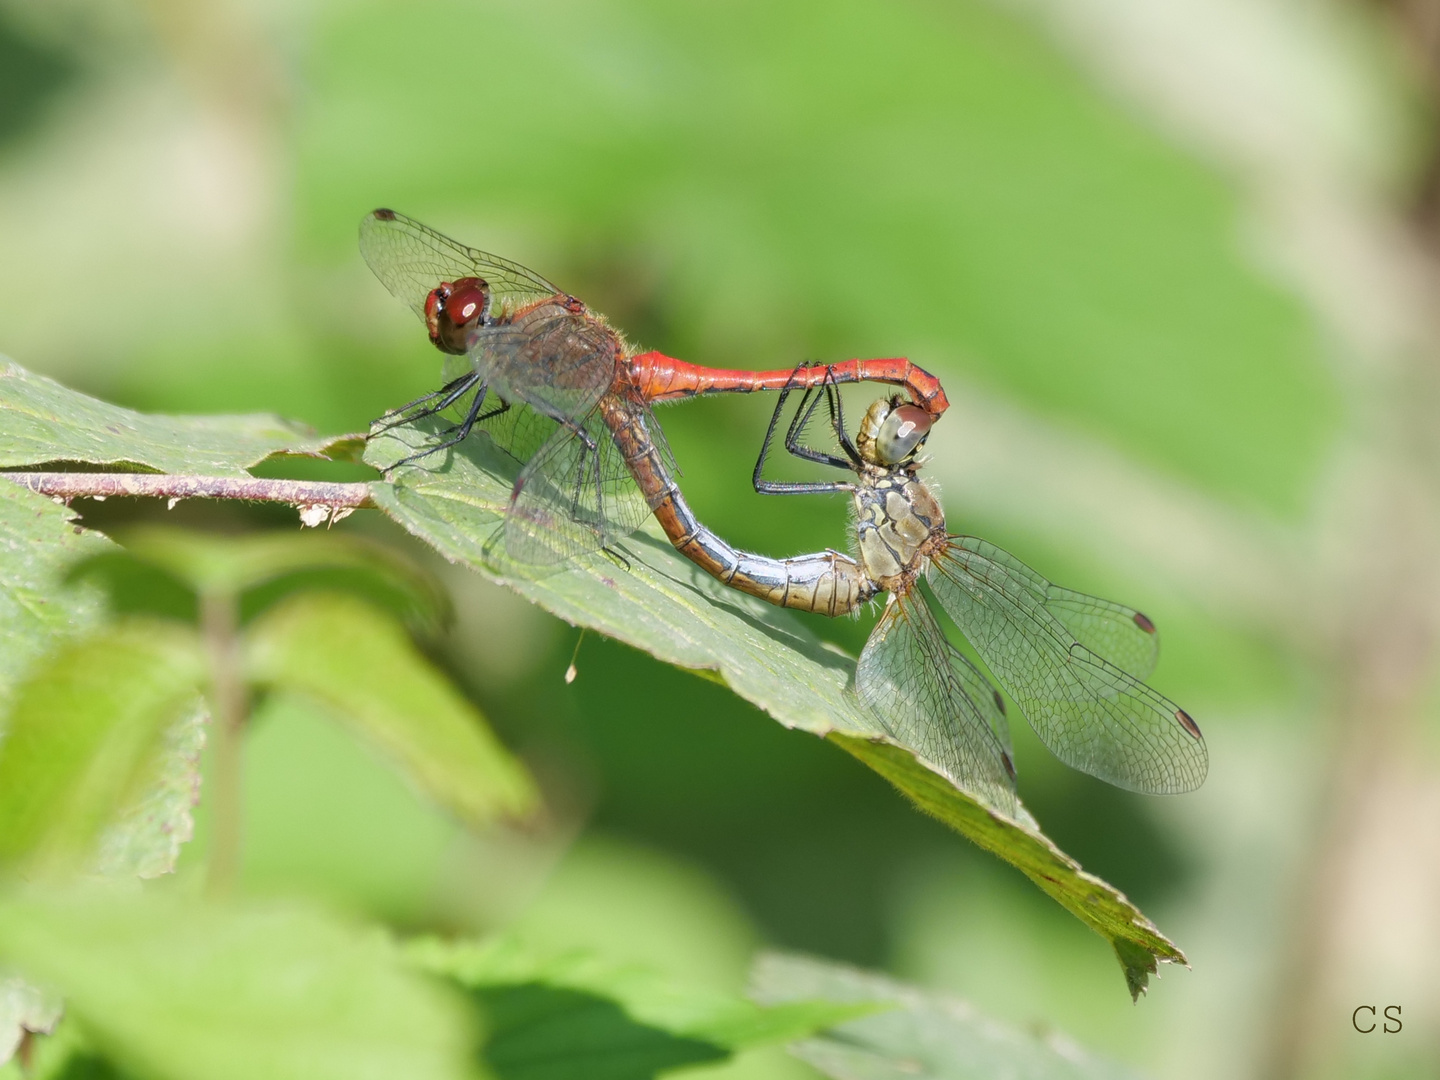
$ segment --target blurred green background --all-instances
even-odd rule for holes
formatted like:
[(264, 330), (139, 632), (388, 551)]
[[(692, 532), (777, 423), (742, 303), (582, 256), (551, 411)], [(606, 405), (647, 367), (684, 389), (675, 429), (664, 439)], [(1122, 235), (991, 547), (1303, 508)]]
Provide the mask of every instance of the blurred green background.
[[(1166, 801), (1125, 794), (1062, 768), (1017, 726), (1021, 794), (1058, 844), (1133, 897), (1191, 957), (1132, 1007), (1107, 947), (1020, 877), (918, 814), (866, 769), (809, 736), (785, 731), (723, 688), (590, 636), (566, 685), (575, 632), (495, 586), (439, 565), (460, 615), (438, 656), (545, 779), (558, 824), (546, 835), (464, 836), (318, 716), (273, 710), (257, 721), (248, 757), (247, 883), (255, 890), (307, 890), (407, 928), (518, 928), (551, 945), (578, 944), (720, 985), (737, 986), (760, 944), (811, 951), (962, 993), (988, 1014), (1051, 1029), (1158, 1076), (1434, 1076), (1440, 1062), (1440, 778), (1434, 720), (1435, 546), (1433, 108), (1423, 4), (1125, 4), (1104, 0), (896, 4), (263, 0), (10, 0), (0, 5), (0, 352), (79, 388), (142, 410), (278, 412), (341, 433), (435, 386), (440, 362), (409, 312), (383, 292), (355, 250), (360, 216), (382, 204), (533, 267), (606, 314), (638, 344), (714, 366), (788, 367), (803, 359), (907, 355), (943, 377), (954, 408), (929, 441), (953, 530), (989, 537), (1061, 583), (1138, 605), (1160, 624), (1167, 644), (1155, 684), (1201, 720), (1212, 752), (1211, 776), (1200, 793)], [(660, 415), (701, 518), (738, 544), (776, 556), (846, 544), (843, 499), (761, 499), (748, 479), (770, 404), (739, 399), (691, 402)], [(293, 514), (183, 506), (166, 521), (293, 528)], [(1405, 1037), (1362, 1037), (1349, 1026), (1354, 1005), (1402, 1003)], [(724, 1066), (735, 1077), (812, 1075), (775, 1051)], [(874, 615), (814, 628), (857, 652)], [(111, 504), (85, 512), (99, 526), (163, 510)], [(372, 514), (345, 524), (408, 543)]]

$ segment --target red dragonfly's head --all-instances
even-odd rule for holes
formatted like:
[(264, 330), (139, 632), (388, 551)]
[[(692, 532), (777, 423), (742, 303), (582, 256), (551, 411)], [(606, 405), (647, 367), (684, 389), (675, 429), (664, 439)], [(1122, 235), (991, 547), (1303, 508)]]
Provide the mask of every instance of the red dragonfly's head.
[(425, 303), (425, 320), (431, 341), (445, 353), (460, 355), (467, 352), (474, 331), (486, 318), (490, 307), (491, 293), (487, 282), (477, 276), (442, 283), (427, 295)]

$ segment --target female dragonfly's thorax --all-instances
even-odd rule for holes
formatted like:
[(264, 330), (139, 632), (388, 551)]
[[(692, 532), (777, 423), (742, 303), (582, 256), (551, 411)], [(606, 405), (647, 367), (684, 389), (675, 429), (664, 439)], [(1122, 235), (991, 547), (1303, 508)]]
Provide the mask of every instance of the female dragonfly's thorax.
[(945, 536), (943, 510), (923, 481), (908, 469), (867, 466), (853, 495), (856, 515), (857, 557), (866, 575), (884, 591), (895, 592), (905, 582), (918, 576), (923, 566), (923, 559)]

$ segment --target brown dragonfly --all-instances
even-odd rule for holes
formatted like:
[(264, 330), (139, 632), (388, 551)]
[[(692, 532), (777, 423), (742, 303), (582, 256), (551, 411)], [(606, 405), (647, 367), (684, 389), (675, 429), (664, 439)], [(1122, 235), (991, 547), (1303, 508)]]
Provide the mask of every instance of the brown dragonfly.
[[(834, 383), (807, 388), (783, 441), (788, 452), (802, 459), (849, 470), (854, 480), (780, 483), (762, 475), (790, 389), (782, 391), (753, 474), (756, 490), (773, 495), (848, 491), (854, 502), (856, 566), (831, 587), (822, 583), (816, 592), (852, 594), (856, 605), (887, 592), (886, 607), (859, 657), (854, 688), (887, 731), (993, 807), (1013, 816), (1016, 811), (1015, 773), (1004, 700), (983, 673), (948, 641), (919, 585), (921, 578), (1050, 751), (1066, 764), (1123, 788), (1154, 794), (1182, 793), (1200, 787), (1208, 768), (1208, 753), (1198, 725), (1183, 709), (1144, 683), (1159, 655), (1155, 623), (1135, 609), (1054, 585), (1019, 560), (984, 539), (948, 533), (941, 504), (917, 472), (933, 418), (922, 409), (892, 397), (871, 404), (852, 442)], [(823, 399), (839, 454), (806, 446), (801, 439)]]

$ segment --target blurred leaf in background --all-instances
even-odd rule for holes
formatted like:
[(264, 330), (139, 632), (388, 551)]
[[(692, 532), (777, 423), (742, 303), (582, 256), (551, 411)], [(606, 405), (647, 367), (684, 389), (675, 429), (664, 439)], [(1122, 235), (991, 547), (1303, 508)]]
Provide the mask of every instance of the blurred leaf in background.
[(124, 895), (76, 897), (54, 894), (5, 900), (0, 955), (64, 993), (68, 1009), (108, 1059), (140, 1077), (200, 1077), (349, 1078), (408, 1076), (423, 1080), (446, 1080), (474, 1075), (464, 1066), (474, 1034), (457, 1001), (401, 968), (388, 942), (333, 918), (295, 906), (203, 907)]
[(4, 577), (0, 582), (0, 708), (8, 707), (17, 681), (34, 661), (66, 637), (98, 624), (105, 605), (100, 591), (94, 588), (62, 589), (69, 568), (78, 558), (97, 556), (111, 546), (99, 535), (74, 529), (71, 510), (11, 483), (0, 487), (0, 539), (8, 553)]
[(490, 1023), (485, 1060), (502, 1080), (531, 1080), (591, 1077), (606, 1080), (641, 1080), (679, 1066), (721, 1061), (740, 1048), (794, 1040), (874, 1010), (870, 1004), (833, 1003), (820, 995), (767, 1007), (692, 986), (688, 987), (637, 966), (617, 966), (593, 956), (574, 952), (546, 957), (513, 940), (501, 939), (478, 945), (422, 939), (410, 944), (407, 954), (419, 969), (441, 976), (466, 990)]
[[(101, 866), (146, 877), (170, 871), (192, 828), (189, 811), (199, 797), (198, 760), (207, 705), (219, 728), (220, 755), (241, 753), (227, 729), (246, 725), (249, 697), (265, 693), (300, 695), (318, 702), (430, 797), (471, 827), (532, 812), (537, 798), (527, 773), (490, 734), (478, 713), (414, 647), (394, 618), (361, 599), (330, 592), (348, 571), (365, 596), (385, 596), (403, 612), (434, 627), (445, 612), (445, 597), (420, 569), (382, 546), (349, 537), (260, 535), (228, 538), (152, 528), (129, 533), (126, 549), (100, 550), (47, 581), (57, 598), (68, 598), (64, 577), (108, 582), (118, 598), (151, 600), (151, 612), (125, 615), (44, 657), (13, 692), (0, 751), (0, 860), (13, 872), (44, 877), (94, 861), (98, 841)], [(45, 570), (32, 560), (6, 563), (13, 593), (30, 586), (29, 607), (42, 609), (52, 598), (25, 579)], [(272, 604), (241, 629), (242, 596), (264, 587)], [(168, 584), (156, 606), (150, 588), (157, 575)], [(272, 586), (283, 580), (292, 591), (277, 594)], [(222, 789), (213, 796), (224, 807), (229, 794)], [(50, 555), (32, 536), (38, 557)]]
[(1069, 1078), (1095, 1080), (1134, 1078), (1136, 1074), (1119, 1065), (1088, 1054), (1057, 1032), (1038, 1033), (1014, 1031), (976, 1014), (966, 1002), (931, 994), (853, 969), (793, 956), (766, 954), (757, 960), (751, 984), (756, 998), (771, 1005), (816, 998), (871, 1006), (875, 1013), (834, 1025), (831, 1030), (797, 1044), (795, 1054), (828, 1076), (843, 1080), (850, 1077), (896, 1078), (920, 1074), (942, 1080), (976, 1080), (1003, 1075), (1025, 1078)]
[(178, 626), (137, 620), (116, 624), (58, 653), (23, 685), (5, 722), (5, 739), (0, 750), (0, 837), (0, 857), (12, 872), (18, 865), (25, 874), (43, 873), (47, 864), (85, 859), (118, 810), (156, 780), (155, 772), (165, 732), (192, 717), (207, 673), (200, 643)]

